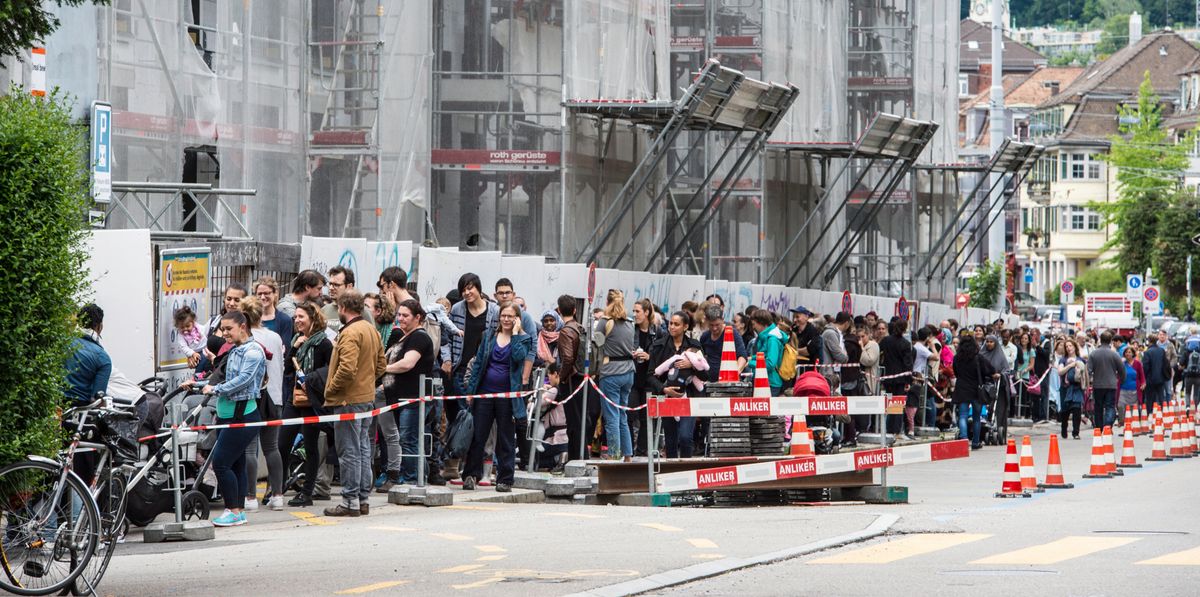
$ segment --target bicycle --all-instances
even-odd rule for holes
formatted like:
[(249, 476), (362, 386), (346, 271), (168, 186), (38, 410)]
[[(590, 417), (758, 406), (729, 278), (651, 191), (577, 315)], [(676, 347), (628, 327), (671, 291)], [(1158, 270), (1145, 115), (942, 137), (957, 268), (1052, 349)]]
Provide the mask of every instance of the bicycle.
[(92, 403), (69, 409), (63, 413), (63, 421), (75, 420), (75, 428), (67, 447), (56, 460), (31, 454), (26, 460), (0, 468), (0, 533), (0, 588), (19, 595), (47, 595), (66, 589), (75, 589), (74, 581), (84, 572), (96, 551), (103, 529), (99, 508), (91, 490), (73, 470), (75, 455), (80, 448), (107, 452), (107, 447), (100, 443), (87, 442), (83, 440), (91, 410), (101, 410), (102, 398)]

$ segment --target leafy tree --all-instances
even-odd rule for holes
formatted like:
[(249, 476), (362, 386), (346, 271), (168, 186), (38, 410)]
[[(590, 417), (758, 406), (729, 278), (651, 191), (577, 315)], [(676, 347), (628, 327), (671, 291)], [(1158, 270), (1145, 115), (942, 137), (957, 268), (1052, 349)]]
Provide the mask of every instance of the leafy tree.
[(968, 280), (968, 287), (970, 295), (970, 306), (973, 307), (990, 309), (995, 307), (999, 296), (1001, 276), (1003, 270), (1001, 263), (985, 260), (975, 271), (974, 275)]
[(1103, 23), (1101, 37), (1095, 48), (1095, 53), (1100, 56), (1106, 57), (1127, 46), (1129, 41), (1128, 28), (1128, 14), (1119, 14), (1107, 18)]
[(1137, 0), (1085, 0), (1080, 18), (1085, 22), (1106, 21), (1119, 16), (1127, 20), (1129, 14), (1133, 12), (1144, 13), (1141, 3)]
[[(6, 0), (0, 3), (0, 57), (11, 56), (22, 58), (29, 49), (41, 42), (60, 26), (60, 20), (55, 15), (45, 9), (47, 3), (42, 0)], [(59, 7), (67, 6), (72, 7), (90, 2), (100, 5), (107, 5), (110, 0), (50, 0)]]
[(1092, 207), (1104, 215), (1106, 223), (1116, 225), (1106, 248), (1116, 247), (1117, 251), (1115, 262), (1118, 270), (1125, 272), (1140, 272), (1151, 266), (1160, 217), (1179, 184), (1188, 165), (1187, 148), (1191, 142), (1171, 143), (1162, 124), (1160, 100), (1154, 92), (1148, 70), (1139, 89), (1137, 105), (1119, 108), (1120, 134), (1112, 136), (1110, 152), (1104, 159), (1117, 169), (1117, 195), (1114, 201), (1093, 203)]
[(1153, 271), (1165, 296), (1169, 299), (1177, 299), (1186, 295), (1186, 268), (1188, 255), (1193, 255), (1195, 271), (1200, 272), (1200, 248), (1193, 244), (1190, 239), (1200, 232), (1200, 220), (1197, 216), (1197, 211), (1200, 207), (1200, 200), (1188, 190), (1180, 189), (1169, 198), (1160, 216), (1154, 244)]
[(1062, 67), (1067, 66), (1087, 66), (1093, 61), (1094, 56), (1091, 52), (1072, 50), (1068, 50), (1056, 55), (1048, 57), (1048, 62), (1050, 66)]
[[(1081, 298), (1084, 292), (1122, 292), (1125, 287), (1125, 274), (1115, 268), (1095, 267), (1090, 267), (1074, 279), (1076, 290), (1076, 297)], [(1047, 304), (1058, 304), (1061, 296), (1059, 287), (1056, 283), (1052, 288), (1046, 291), (1045, 298)]]
[(8, 96), (0, 96), (0, 205), (0, 307), (0, 318), (6, 330), (0, 337), (0, 354), (6, 355), (9, 365), (0, 369), (0, 465), (11, 463), (29, 454), (51, 455), (59, 446), (55, 409), (64, 403), (65, 363), (78, 332), (73, 316), (83, 285), (84, 202), (88, 189), (85, 135), (71, 124), (69, 105), (55, 93), (41, 100), (15, 87)]

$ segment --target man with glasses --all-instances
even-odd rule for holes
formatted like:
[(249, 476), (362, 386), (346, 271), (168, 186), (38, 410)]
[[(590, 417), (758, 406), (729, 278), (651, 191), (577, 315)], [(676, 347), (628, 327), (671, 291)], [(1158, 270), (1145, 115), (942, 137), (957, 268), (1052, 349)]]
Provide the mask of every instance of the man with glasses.
[(536, 337), (539, 328), (535, 322), (531, 314), (525, 308), (523, 301), (519, 302), (512, 282), (507, 278), (500, 278), (495, 285), (494, 297), (498, 305), (502, 305), (507, 302), (516, 302), (521, 309), (521, 325), (523, 333)]
[[(340, 331), (343, 324), (339, 320), (337, 302), (342, 292), (349, 289), (355, 289), (355, 276), (353, 270), (342, 266), (335, 266), (328, 271), (327, 282), (329, 289), (330, 302), (323, 307), (322, 311), (326, 318), (328, 328), (335, 333)], [(361, 317), (373, 326), (375, 325), (373, 315), (369, 309), (363, 308)]]

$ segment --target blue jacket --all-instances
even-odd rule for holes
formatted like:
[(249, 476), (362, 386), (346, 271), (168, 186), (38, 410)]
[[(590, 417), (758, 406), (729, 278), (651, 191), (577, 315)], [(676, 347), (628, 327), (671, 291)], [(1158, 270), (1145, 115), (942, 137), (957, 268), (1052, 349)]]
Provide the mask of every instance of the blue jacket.
[(217, 416), (221, 418), (234, 418), (237, 401), (249, 401), (245, 413), (255, 412), (256, 408), (255, 400), (260, 397), (263, 380), (267, 370), (266, 357), (262, 347), (255, 340), (251, 339), (231, 349), (226, 366), (225, 380), (212, 388), (217, 397)]
[(84, 336), (74, 340), (72, 344), (73, 353), (68, 359), (66, 365), (68, 387), (65, 395), (76, 403), (88, 403), (92, 401), (96, 393), (106, 391), (112, 369), (111, 359), (99, 342), (90, 336)]
[(1165, 350), (1159, 344), (1154, 344), (1143, 353), (1142, 360), (1146, 384), (1150, 386), (1156, 386), (1164, 384), (1169, 380), (1170, 372), (1167, 362)]
[[(509, 391), (519, 391), (522, 387), (522, 376), (525, 362), (533, 362), (536, 355), (532, 337), (525, 334), (513, 335), (510, 344), (509, 380)], [(485, 372), (485, 368), (496, 343), (497, 333), (490, 333), (483, 340), (474, 359), (471, 372), (471, 384), (466, 390), (468, 394), (475, 394)], [(513, 404), (513, 416), (517, 419), (523, 419), (527, 416), (524, 398), (512, 398)]]

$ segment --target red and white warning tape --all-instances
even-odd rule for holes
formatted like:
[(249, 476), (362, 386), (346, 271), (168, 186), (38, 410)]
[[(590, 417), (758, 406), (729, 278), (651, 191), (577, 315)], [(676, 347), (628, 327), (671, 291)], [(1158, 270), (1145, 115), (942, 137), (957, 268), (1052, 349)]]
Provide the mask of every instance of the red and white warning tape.
[(966, 439), (889, 448), (881, 448), (829, 455), (813, 456), (705, 469), (701, 470), (659, 474), (655, 476), (656, 491), (664, 493), (725, 487), (820, 475), (858, 471), (901, 465), (969, 457), (969, 443)]

